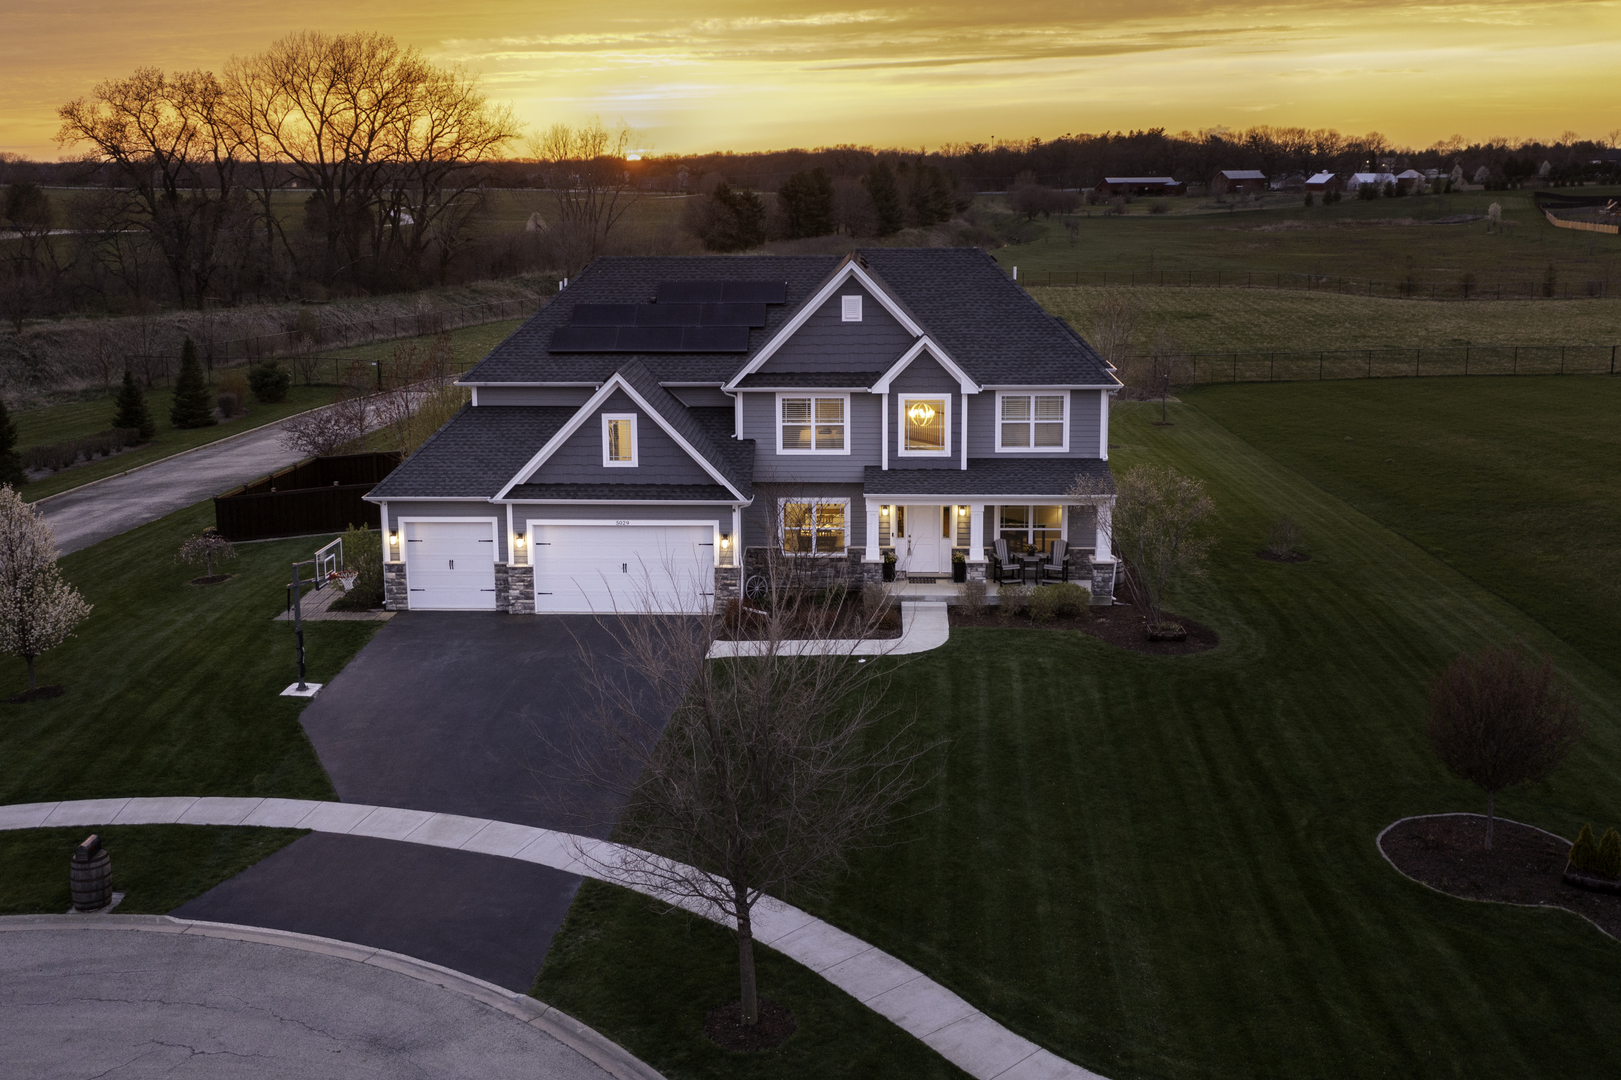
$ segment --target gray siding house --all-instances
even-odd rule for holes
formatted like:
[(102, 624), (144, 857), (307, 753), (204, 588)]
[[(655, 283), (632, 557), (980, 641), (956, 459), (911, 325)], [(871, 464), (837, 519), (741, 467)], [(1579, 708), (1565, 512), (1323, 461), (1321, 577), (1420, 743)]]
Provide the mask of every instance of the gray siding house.
[(819, 580), (876, 581), (888, 556), (902, 581), (948, 579), (959, 560), (971, 580), (984, 578), (989, 549), (1001, 538), (1015, 551), (1050, 551), (1063, 540), (1076, 578), (1090, 578), (1100, 599), (1112, 593), (1116, 566), (1106, 539), (1113, 489), (1107, 462), (1109, 404), (1120, 384), (1107, 364), (1063, 321), (1045, 312), (980, 249), (869, 249), (844, 257), (633, 257), (600, 259), (459, 381), (471, 388), (472, 402), (370, 493), (382, 510), (387, 598), (391, 608), (569, 612), (642, 609), (699, 610), (734, 597), (771, 557), (810, 560)]

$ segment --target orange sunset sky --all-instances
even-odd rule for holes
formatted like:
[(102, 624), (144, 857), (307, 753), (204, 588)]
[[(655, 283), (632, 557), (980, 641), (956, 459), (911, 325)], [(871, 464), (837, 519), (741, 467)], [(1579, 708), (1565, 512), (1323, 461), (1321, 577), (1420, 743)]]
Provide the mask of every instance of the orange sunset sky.
[(381, 30), (482, 75), (491, 97), (509, 101), (530, 128), (593, 116), (630, 122), (652, 152), (762, 149), (844, 142), (912, 147), (1152, 126), (1175, 130), (1268, 123), (1382, 132), (1398, 144), (1425, 145), (1451, 135), (1555, 138), (1567, 130), (1602, 140), (1621, 125), (1621, 0), (1517, 3), (1377, 0), (1229, 5), (1170, 0), (815, 5), (705, 0), (560, 4), (495, 0), (328, 0), (123, 0), (0, 0), (0, 149), (54, 159), (55, 108), (104, 79), (142, 66), (219, 68), (231, 54), (252, 52), (291, 29)]

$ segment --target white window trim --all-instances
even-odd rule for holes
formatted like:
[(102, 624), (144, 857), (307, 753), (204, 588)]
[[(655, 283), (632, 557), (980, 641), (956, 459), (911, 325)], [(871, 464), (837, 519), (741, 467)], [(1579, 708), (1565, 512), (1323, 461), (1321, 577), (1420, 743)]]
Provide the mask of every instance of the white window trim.
[[(604, 468), (630, 468), (639, 466), (639, 435), (637, 413), (602, 413), (602, 454)], [(609, 423), (616, 420), (629, 420), (631, 425), (631, 457), (629, 461), (610, 461)]]
[[(798, 456), (820, 455), (825, 456), (848, 456), (851, 452), (852, 434), (850, 393), (812, 392), (777, 392), (773, 403), (777, 453), (781, 455)], [(807, 449), (785, 449), (783, 441), (783, 422), (781, 412), (781, 404), (784, 398), (791, 399), (810, 398), (812, 402), (812, 441), (814, 445), (815, 409), (815, 399), (839, 399), (844, 402), (844, 448), (835, 450)]]
[[(812, 497), (780, 497), (777, 502), (778, 532), (778, 551), (784, 554), (799, 557), (832, 557), (843, 555), (848, 548), (852, 546), (853, 524), (850, 515), (850, 500), (846, 498)], [(819, 505), (839, 505), (843, 507), (845, 540), (843, 547), (834, 552), (789, 552), (785, 546), (786, 523), (785, 506), (789, 502)]]
[(847, 323), (859, 323), (863, 321), (863, 296), (859, 294), (841, 294), (841, 321)]
[[(950, 458), (952, 451), (953, 415), (956, 395), (952, 393), (934, 394), (897, 395), (897, 431), (896, 452), (900, 457)], [(905, 446), (906, 414), (909, 403), (917, 401), (935, 401), (944, 400), (945, 423), (943, 450), (908, 450)]]
[[(1071, 424), (1071, 396), (1069, 391), (1044, 388), (1032, 388), (1027, 390), (999, 390), (996, 394), (995, 417), (995, 444), (997, 453), (1052, 453), (1065, 454), (1069, 453)], [(1016, 446), (1004, 446), (1002, 439), (1002, 401), (1004, 397), (1026, 397), (1032, 399), (1032, 419), (1027, 422), (1031, 427), (1031, 435), (1033, 443), (1033, 397), (1038, 396), (1061, 396), (1063, 400), (1063, 440), (1061, 445), (1056, 447)]]

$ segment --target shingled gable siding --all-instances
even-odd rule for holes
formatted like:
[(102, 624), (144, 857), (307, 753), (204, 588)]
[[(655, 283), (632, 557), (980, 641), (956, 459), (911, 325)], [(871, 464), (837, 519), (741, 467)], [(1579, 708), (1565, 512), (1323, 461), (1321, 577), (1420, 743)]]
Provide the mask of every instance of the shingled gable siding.
[[(865, 289), (851, 280), (838, 289), (761, 367), (760, 373), (883, 370), (910, 347), (916, 339)], [(862, 295), (862, 322), (842, 322), (842, 296)]]
[(583, 406), (595, 392), (595, 388), (586, 386), (572, 387), (523, 387), (479, 386), (479, 406)]
[(1099, 457), (1099, 423), (1101, 412), (1101, 392), (1096, 390), (1069, 390), (1070, 423), (1068, 452), (1020, 450), (999, 452), (996, 448), (996, 432), (998, 420), (997, 390), (988, 389), (972, 399), (969, 415), (969, 458), (1018, 457), (1040, 458), (1058, 456), (1093, 458)]
[[(681, 448), (650, 414), (622, 391), (617, 391), (525, 482), (538, 483), (646, 484), (653, 483), (714, 485), (715, 480)], [(637, 466), (609, 468), (603, 466), (603, 434), (600, 416), (604, 413), (636, 413)]]
[[(744, 437), (756, 440), (755, 481), (797, 483), (860, 482), (864, 465), (879, 464), (881, 456), (881, 397), (856, 390), (850, 393), (846, 430), (850, 454), (778, 454), (777, 394), (773, 392), (744, 392), (743, 397)], [(806, 395), (844, 393), (807, 388)]]
[[(938, 362), (925, 352), (919, 356), (892, 382), (889, 398), (890, 468), (960, 468), (963, 407), (959, 383)], [(951, 453), (943, 457), (900, 456), (901, 428), (898, 402), (902, 396), (924, 396), (942, 396), (951, 402), (952, 414), (950, 429)], [(973, 396), (971, 410), (985, 408), (986, 394)]]
[(399, 528), (399, 522), (403, 519), (462, 518), (486, 518), (497, 523), (496, 534), (496, 558), (498, 562), (507, 560), (504, 507), (497, 507), (484, 500), (419, 502), (407, 500), (395, 500), (388, 503), (389, 528)]

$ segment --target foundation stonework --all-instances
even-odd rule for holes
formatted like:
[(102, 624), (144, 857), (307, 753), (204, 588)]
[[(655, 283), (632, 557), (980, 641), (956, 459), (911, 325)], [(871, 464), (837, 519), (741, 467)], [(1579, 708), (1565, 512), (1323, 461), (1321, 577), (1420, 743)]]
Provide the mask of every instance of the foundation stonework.
[(1091, 605), (1096, 606), (1107, 606), (1113, 604), (1113, 596), (1119, 562), (1112, 559), (1100, 561), (1090, 554), (1088, 560), (1091, 578), (1090, 588), (1091, 594)]
[(524, 565), (507, 566), (507, 610), (513, 614), (535, 614), (534, 579), (534, 571), (532, 566)]
[(730, 566), (715, 567), (714, 594), (714, 605), (717, 612), (723, 611), (731, 600), (740, 598), (741, 592), (742, 573), (740, 567)]
[(497, 563), (495, 569), (496, 611), (505, 612), (510, 611), (509, 598), (509, 571), (508, 565)]
[(384, 606), (391, 610), (408, 610), (408, 591), (405, 564), (398, 562), (384, 562)]

